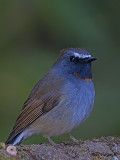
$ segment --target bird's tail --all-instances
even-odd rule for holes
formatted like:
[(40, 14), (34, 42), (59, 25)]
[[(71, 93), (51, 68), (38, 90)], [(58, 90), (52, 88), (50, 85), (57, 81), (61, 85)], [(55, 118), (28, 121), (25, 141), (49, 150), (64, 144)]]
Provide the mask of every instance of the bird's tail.
[(9, 144), (11, 144), (15, 146), (15, 145), (19, 145), (23, 140), (23, 136), (24, 138), (23, 133), (16, 135), (15, 135), (11, 133), (6, 142), (4, 143)]

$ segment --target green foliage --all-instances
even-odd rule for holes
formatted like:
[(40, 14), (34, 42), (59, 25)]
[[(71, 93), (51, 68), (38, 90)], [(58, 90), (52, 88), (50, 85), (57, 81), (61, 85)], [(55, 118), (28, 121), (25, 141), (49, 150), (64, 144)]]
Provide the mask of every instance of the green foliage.
[[(120, 45), (120, 25), (119, 21), (120, 17), (120, 2), (112, 0), (111, 1), (81, 0), (64, 0), (60, 1), (56, 0), (16, 1), (1, 0), (0, 5), (0, 78), (0, 140), (4, 142), (12, 128), (13, 125), (22, 107), (22, 106), (34, 84), (47, 72), (54, 62), (62, 48), (73, 47), (83, 47), (90, 51), (92, 55), (98, 57), (98, 61), (93, 64), (93, 78), (95, 82), (96, 90), (96, 97), (94, 109), (89, 119), (80, 127), (72, 133), (77, 137), (83, 139), (111, 135), (120, 135), (119, 123), (120, 119), (119, 112), (120, 114), (119, 89), (120, 91), (119, 82), (120, 77), (119, 72), (120, 65), (119, 61), (120, 55), (119, 53), (120, 49), (119, 43)], [(27, 140), (27, 143), (38, 143), (46, 141), (39, 136), (37, 136)], [(57, 141), (66, 140), (66, 135), (55, 139)]]

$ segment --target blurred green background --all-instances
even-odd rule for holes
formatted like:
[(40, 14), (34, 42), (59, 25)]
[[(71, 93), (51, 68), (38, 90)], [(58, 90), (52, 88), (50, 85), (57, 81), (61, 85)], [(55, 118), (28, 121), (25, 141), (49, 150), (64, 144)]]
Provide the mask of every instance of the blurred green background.
[[(6, 0), (1, 0), (0, 3), (0, 141), (5, 141), (11, 131), (17, 117), (20, 112), (22, 105), (27, 98), (31, 90), (38, 80), (48, 71), (55, 61), (61, 49), (69, 47), (81, 47), (85, 48), (94, 56), (98, 57), (98, 61), (94, 62), (92, 66), (93, 72), (93, 77), (96, 89), (96, 96), (94, 108), (92, 113), (85, 123), (71, 133), (78, 139), (90, 139), (96, 137), (115, 135), (120, 135), (120, 97), (119, 93), (120, 87), (119, 85), (120, 81), (120, 25), (120, 1), (118, 0), (62, 0)], [(34, 143), (38, 144), (42, 142), (47, 142), (47, 140), (40, 135), (34, 136), (25, 141), (24, 144), (30, 144)], [(64, 135), (53, 139), (57, 142), (70, 140), (67, 136)]]

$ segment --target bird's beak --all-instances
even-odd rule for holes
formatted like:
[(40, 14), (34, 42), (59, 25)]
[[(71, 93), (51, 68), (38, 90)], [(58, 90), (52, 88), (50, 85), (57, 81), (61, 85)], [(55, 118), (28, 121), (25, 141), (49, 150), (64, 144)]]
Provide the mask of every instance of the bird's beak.
[(89, 63), (89, 62), (97, 60), (97, 58), (93, 57), (87, 57), (85, 58), (79, 58), (79, 62), (83, 63), (86, 62), (84, 63)]
[(98, 59), (95, 57), (89, 57), (89, 61), (94, 61)]

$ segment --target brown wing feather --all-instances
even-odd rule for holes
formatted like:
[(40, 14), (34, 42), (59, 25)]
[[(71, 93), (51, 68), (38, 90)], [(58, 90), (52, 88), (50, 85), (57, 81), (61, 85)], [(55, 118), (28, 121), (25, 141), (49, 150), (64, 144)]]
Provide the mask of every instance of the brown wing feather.
[[(64, 83), (64, 80), (60, 77), (55, 75), (52, 73), (48, 73), (45, 77), (36, 84), (29, 96), (26, 102), (25, 102), (22, 110), (16, 121), (15, 125), (13, 128), (13, 130), (9, 137), (7, 141), (9, 141), (18, 135), (27, 127), (43, 114), (49, 111), (55, 107), (59, 102), (59, 100), (58, 100), (61, 94), (60, 89), (61, 91), (61, 87)], [(59, 84), (58, 82), (59, 79)]]

